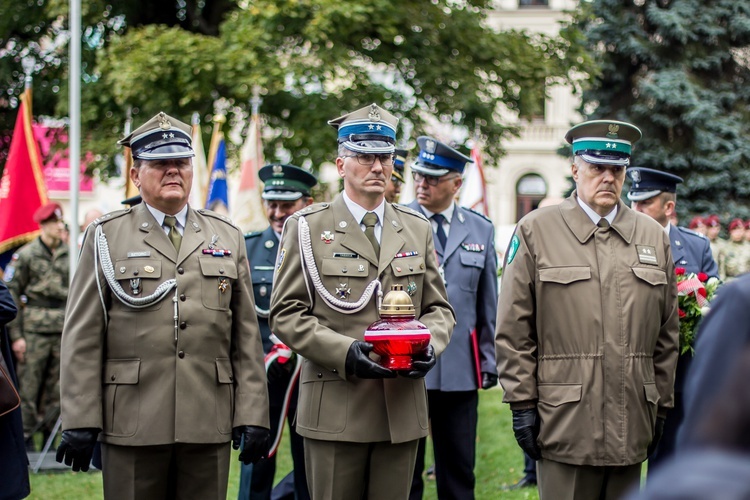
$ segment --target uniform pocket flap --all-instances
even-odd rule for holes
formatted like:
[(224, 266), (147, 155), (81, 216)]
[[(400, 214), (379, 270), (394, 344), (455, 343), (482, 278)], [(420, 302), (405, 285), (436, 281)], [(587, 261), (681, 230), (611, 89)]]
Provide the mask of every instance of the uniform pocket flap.
[(128, 384), (133, 385), (138, 383), (139, 377), (140, 359), (122, 359), (120, 360), (110, 360), (106, 361), (103, 374), (103, 384)]
[(538, 385), (538, 395), (539, 401), (552, 406), (559, 406), (566, 403), (577, 402), (581, 400), (582, 394), (582, 384), (551, 384), (549, 385)]
[(342, 379), (338, 375), (330, 370), (323, 368), (318, 365), (311, 364), (303, 369), (301, 375), (301, 383), (304, 384), (312, 382), (331, 381), (335, 380), (340, 382)]
[(633, 267), (632, 269), (634, 274), (639, 278), (654, 286), (659, 285), (667, 284), (667, 279), (666, 274), (663, 270), (659, 269), (646, 268), (642, 267)]
[(462, 265), (467, 266), (480, 268), (484, 268), (484, 255), (481, 253), (477, 253), (461, 252), (460, 255), (460, 260)]
[(235, 263), (227, 258), (219, 257), (199, 257), (201, 271), (204, 276), (220, 277), (224, 277), (232, 279), (237, 279), (238, 275), (237, 269)]
[(395, 258), (391, 263), (392, 271), (396, 277), (419, 274), (423, 274), (425, 271), (425, 266), (423, 258), (420, 256), (407, 257)]
[(134, 258), (117, 260), (114, 267), (115, 271), (115, 277), (118, 279), (129, 279), (133, 278), (154, 279), (161, 277), (161, 261), (157, 260)]
[(233, 383), (233, 375), (231, 363), (228, 358), (217, 358), (216, 361), (217, 375), (217, 379), (218, 383), (226, 384)]
[(539, 269), (539, 279), (543, 282), (550, 282), (563, 284), (567, 284), (582, 280), (587, 280), (591, 278), (591, 269), (587, 266), (570, 266), (566, 267), (561, 267), (545, 268)]
[(660, 395), (656, 386), (655, 382), (650, 383), (644, 383), (644, 389), (645, 399), (652, 404), (657, 405), (660, 399)]
[(367, 260), (355, 258), (356, 259), (344, 258), (323, 258), (322, 267), (322, 274), (328, 276), (368, 277), (369, 273), (369, 268), (370, 264)]

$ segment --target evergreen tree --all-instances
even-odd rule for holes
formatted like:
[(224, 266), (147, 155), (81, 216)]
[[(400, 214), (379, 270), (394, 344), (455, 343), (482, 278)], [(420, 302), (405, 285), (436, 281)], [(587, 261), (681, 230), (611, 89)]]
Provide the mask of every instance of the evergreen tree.
[(750, 2), (733, 0), (593, 0), (582, 3), (574, 22), (564, 32), (569, 39), (580, 40), (581, 36), (594, 55), (597, 69), (582, 95), (582, 111), (588, 119), (615, 119), (634, 123), (643, 131), (643, 139), (635, 145), (632, 165), (661, 169), (683, 177), (685, 181), (678, 189), (678, 214), (683, 221), (696, 214), (718, 213), (725, 222), (732, 217), (750, 218)]

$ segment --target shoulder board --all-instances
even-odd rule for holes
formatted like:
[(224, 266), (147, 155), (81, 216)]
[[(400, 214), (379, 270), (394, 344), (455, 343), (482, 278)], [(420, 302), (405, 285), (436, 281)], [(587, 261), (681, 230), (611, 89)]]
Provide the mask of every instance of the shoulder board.
[(331, 204), (329, 203), (317, 203), (306, 207), (294, 213), (291, 217), (299, 218), (299, 216), (305, 216), (319, 212), (330, 208)]
[(252, 231), (254, 232), (249, 232), (244, 235), (245, 240), (246, 239), (249, 239), (257, 237), (261, 235), (264, 231)]
[(414, 216), (416, 216), (424, 220), (428, 220), (422, 213), (411, 208), (405, 205), (397, 204), (392, 204), (393, 208), (404, 213)]
[(482, 218), (488, 222), (492, 223), (492, 222), (489, 218), (489, 217), (471, 208), (466, 207), (462, 207), (460, 208), (464, 208), (469, 211), (477, 215)]
[(678, 227), (679, 230), (684, 233), (703, 239), (707, 239), (708, 238), (704, 235), (700, 233), (694, 231), (688, 228), (680, 227)]
[(217, 219), (230, 225), (233, 227), (238, 228), (228, 217), (207, 209), (197, 209), (196, 211), (201, 214), (205, 216), (211, 217)]
[(91, 225), (94, 226), (102, 224), (120, 217), (127, 214), (131, 212), (132, 208), (128, 208), (126, 209), (122, 209), (107, 213), (96, 219), (95, 219)]

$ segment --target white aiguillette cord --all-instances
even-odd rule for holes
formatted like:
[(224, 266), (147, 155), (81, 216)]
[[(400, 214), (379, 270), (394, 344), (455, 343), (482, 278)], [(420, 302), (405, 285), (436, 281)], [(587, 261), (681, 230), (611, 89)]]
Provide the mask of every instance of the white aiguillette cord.
[(306, 268), (315, 289), (322, 299), (327, 303), (329, 307), (339, 312), (346, 314), (352, 314), (360, 311), (368, 304), (373, 294), (377, 292), (377, 307), (380, 308), (382, 297), (381, 282), (377, 279), (371, 281), (365, 289), (360, 299), (356, 302), (348, 302), (338, 299), (325, 288), (322, 282), (314, 257), (311, 243), (309, 226), (304, 216), (299, 216), (299, 238), (300, 252), (303, 268)]

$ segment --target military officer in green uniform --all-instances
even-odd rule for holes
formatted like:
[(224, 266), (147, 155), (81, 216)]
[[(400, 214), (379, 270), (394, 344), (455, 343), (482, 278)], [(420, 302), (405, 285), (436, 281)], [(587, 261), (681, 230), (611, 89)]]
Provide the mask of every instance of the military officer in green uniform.
[[(304, 437), (305, 457), (309, 489), (313, 499), (406, 498), (409, 492), (419, 439), (428, 433), (427, 401), (424, 377), (447, 345), (455, 320), (436, 261), (431, 224), (413, 209), (385, 202), (384, 192), (392, 171), (397, 118), (375, 104), (328, 122), (338, 130), (338, 153), (336, 164), (339, 176), (343, 178), (344, 190), (332, 203), (316, 203), (291, 216), (286, 223), (277, 260), (270, 315), (271, 330), (287, 345), (305, 359), (301, 370), (296, 432)], [(398, 283), (411, 295), (417, 318), (428, 327), (432, 335), (430, 346), (409, 371), (397, 373), (379, 365), (371, 355), (373, 345), (362, 340), (367, 327), (378, 319), (378, 305), (382, 293)]]
[(239, 459), (247, 463), (259, 460), (268, 450), (268, 400), (260, 335), (253, 300), (243, 235), (227, 218), (206, 210), (187, 206), (192, 179), (191, 127), (161, 112), (118, 143), (131, 148), (134, 162), (129, 174), (144, 200), (135, 207), (106, 214), (88, 227), (81, 250), (78, 268), (71, 285), (71, 300), (66, 311), (61, 354), (61, 401), (63, 434), (56, 458), (77, 470), (87, 470), (97, 437), (102, 443), (104, 497), (108, 499), (226, 498), (231, 441), (236, 448), (245, 443)]
[[(294, 420), (297, 406), (298, 384), (294, 368), (298, 360), (284, 355), (285, 348), (271, 332), (268, 319), (275, 261), (284, 224), (289, 216), (312, 203), (311, 188), (318, 184), (315, 176), (303, 169), (293, 165), (270, 164), (260, 169), (257, 175), (264, 182), (263, 203), (270, 226), (264, 230), (245, 235), (245, 243), (251, 271), (256, 309), (267, 365), (271, 431), (275, 443), (281, 437), (285, 418), (289, 423), (289, 436), (294, 466), (292, 478), (296, 500), (305, 500), (309, 498), (304, 467), (304, 456), (303, 439), (296, 431)], [(275, 455), (252, 465), (242, 466), (240, 484), (239, 499), (270, 500), (276, 467)]]
[(32, 435), (40, 426), (46, 435), (52, 430), (59, 412), (60, 340), (69, 285), (69, 256), (68, 247), (62, 243), (64, 224), (61, 205), (51, 202), (41, 206), (33, 215), (33, 220), (40, 225), (41, 234), (14, 254), (5, 274), (4, 278), (16, 304), (22, 305), (21, 296), (26, 296), (26, 302), (16, 320), (9, 324), (12, 347), (20, 366), (19, 380), (24, 434), (29, 450), (34, 448)]

